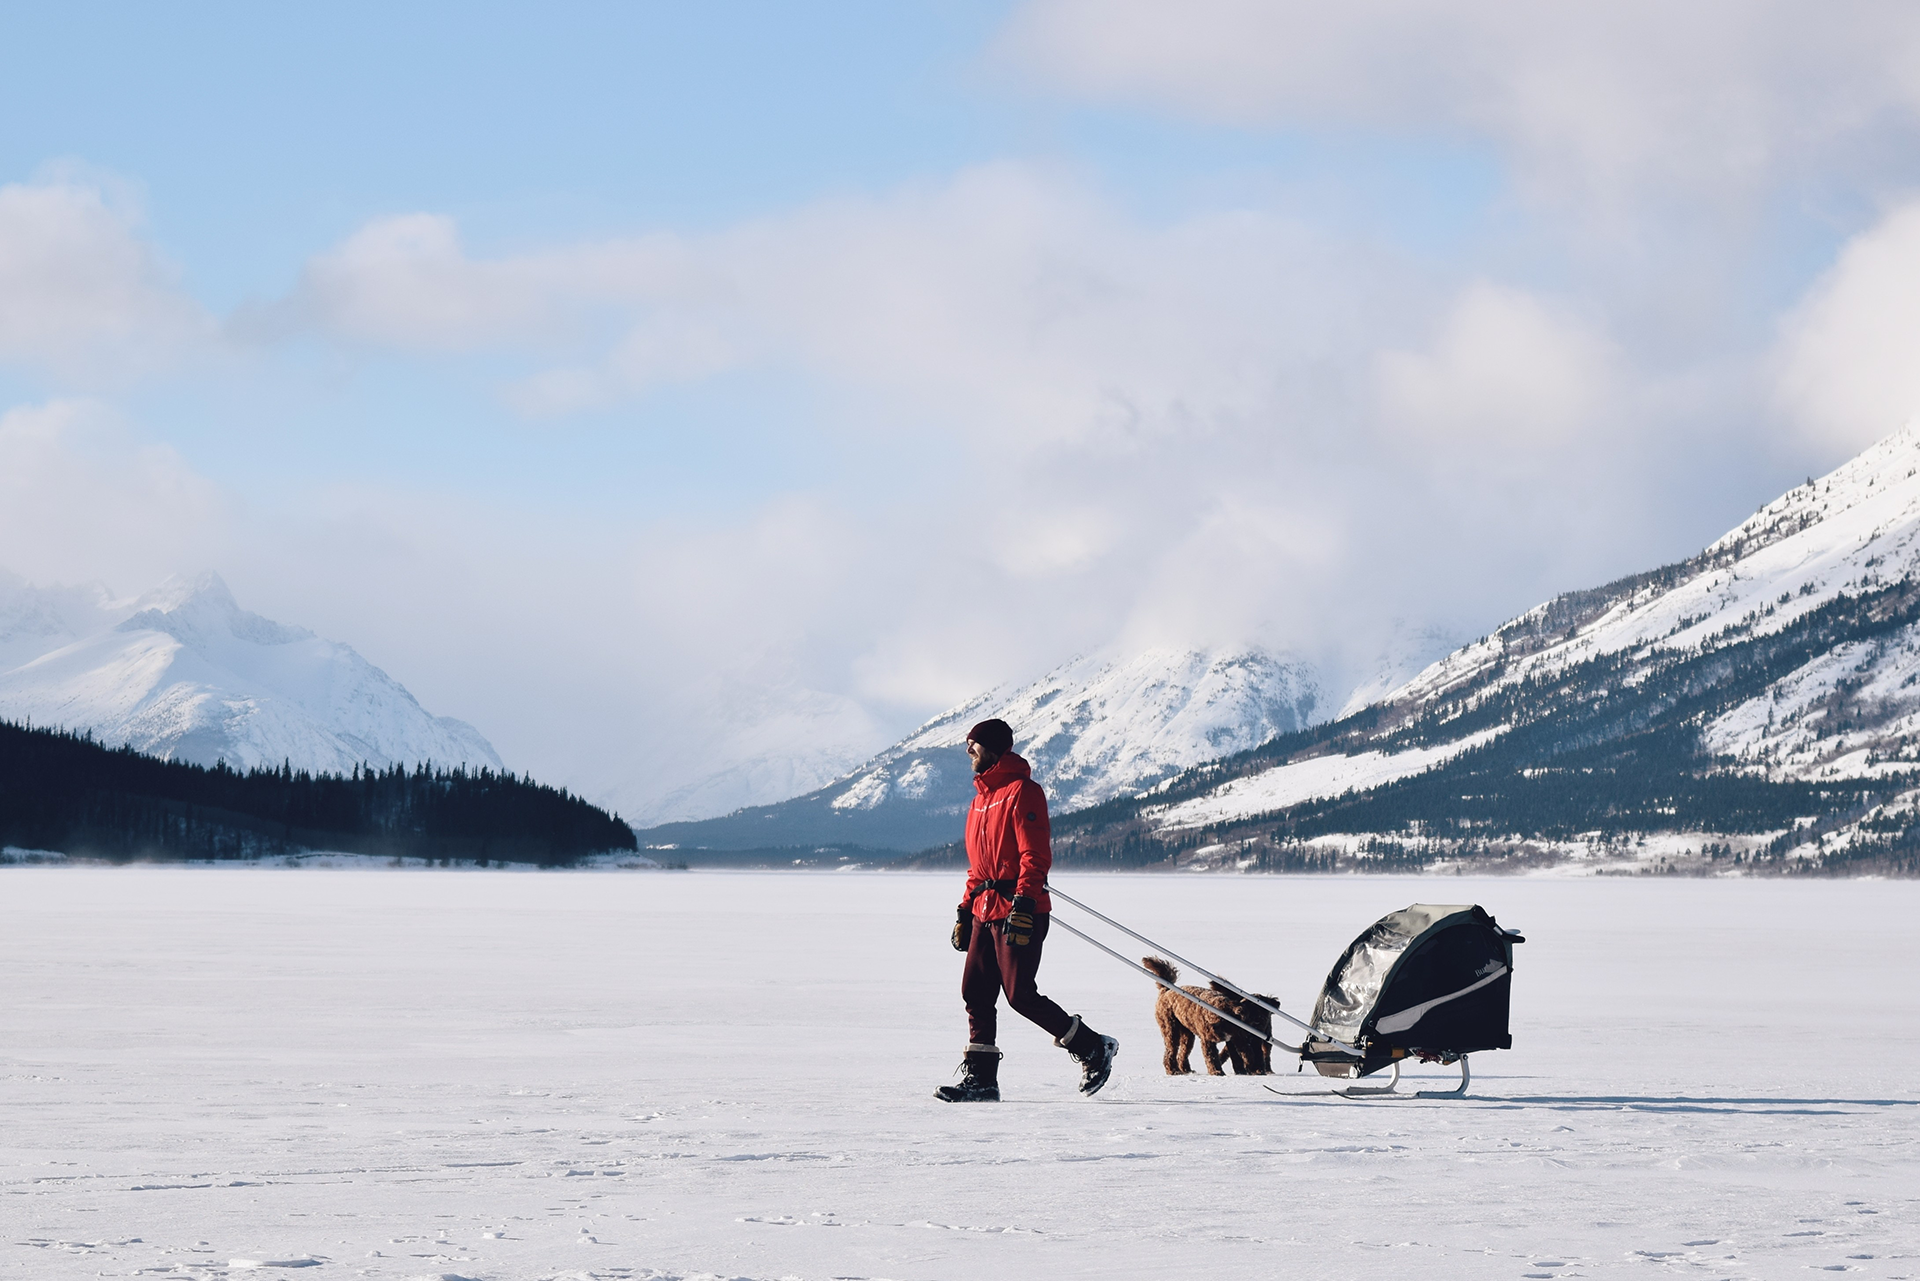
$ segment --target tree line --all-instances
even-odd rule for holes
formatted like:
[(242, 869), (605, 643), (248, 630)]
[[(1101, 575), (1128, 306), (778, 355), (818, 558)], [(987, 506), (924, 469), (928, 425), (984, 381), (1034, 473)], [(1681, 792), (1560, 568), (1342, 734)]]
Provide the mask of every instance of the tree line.
[(356, 767), (346, 775), (259, 767), (240, 772), (222, 762), (210, 767), (160, 759), (127, 747), (107, 748), (86, 734), (0, 722), (0, 844), (115, 860), (245, 859), (315, 850), (388, 856), (566, 865), (595, 852), (638, 848), (630, 826), (570, 792), (507, 772), (417, 766)]

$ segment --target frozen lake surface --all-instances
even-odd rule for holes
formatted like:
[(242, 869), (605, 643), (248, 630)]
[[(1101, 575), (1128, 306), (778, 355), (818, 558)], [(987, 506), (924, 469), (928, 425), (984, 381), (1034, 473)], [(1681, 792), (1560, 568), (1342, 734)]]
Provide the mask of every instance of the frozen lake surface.
[(957, 956), (946, 947), (958, 875), (134, 869), (0, 870), (0, 1275), (11, 1277), (729, 1278), (1244, 1277), (1399, 1278), (1920, 1276), (1920, 983), (1914, 979), (1920, 884), (1853, 882), (1071, 876), (1062, 888), (1299, 1013), (1344, 946), (1378, 916), (1413, 902), (1480, 902), (1531, 940), (1517, 951), (1512, 1051), (1477, 1056), (1467, 1100), (1339, 1100), (1318, 1077), (1238, 1078), (1164, 1077), (1148, 981), (1060, 931), (1049, 939), (1042, 989), (1123, 1043), (1113, 1084), (1082, 1100), (1070, 1062), (1039, 1030), (1002, 1013), (1003, 1105), (935, 1103), (965, 1041)]

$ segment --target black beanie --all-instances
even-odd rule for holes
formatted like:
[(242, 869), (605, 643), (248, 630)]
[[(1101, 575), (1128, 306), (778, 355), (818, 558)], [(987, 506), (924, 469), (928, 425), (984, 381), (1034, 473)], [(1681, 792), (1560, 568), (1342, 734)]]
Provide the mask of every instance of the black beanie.
[(1003, 755), (1011, 750), (1013, 743), (1013, 731), (1005, 721), (996, 718), (983, 721), (973, 726), (967, 735), (967, 740), (976, 743), (997, 755)]

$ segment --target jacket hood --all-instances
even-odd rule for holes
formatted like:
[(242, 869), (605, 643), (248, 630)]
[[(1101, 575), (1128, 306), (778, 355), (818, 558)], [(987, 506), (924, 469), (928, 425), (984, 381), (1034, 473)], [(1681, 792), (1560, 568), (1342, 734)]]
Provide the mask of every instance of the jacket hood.
[(1027, 761), (1015, 752), (1004, 753), (987, 771), (973, 776), (977, 792), (986, 793), (1013, 782), (1031, 779), (1031, 770)]

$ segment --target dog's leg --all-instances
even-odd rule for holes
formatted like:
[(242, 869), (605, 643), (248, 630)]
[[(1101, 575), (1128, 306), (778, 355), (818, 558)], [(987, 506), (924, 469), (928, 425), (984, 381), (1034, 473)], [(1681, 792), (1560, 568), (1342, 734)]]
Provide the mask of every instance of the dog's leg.
[(1211, 1035), (1203, 1035), (1200, 1040), (1203, 1056), (1207, 1070), (1210, 1075), (1225, 1075), (1220, 1059), (1216, 1043)]
[(1167, 1075), (1177, 1075), (1182, 1073), (1177, 1056), (1178, 1036), (1178, 1025), (1172, 1017), (1166, 1002), (1162, 1000), (1156, 1004), (1156, 1020), (1163, 1038), (1163, 1066)]

